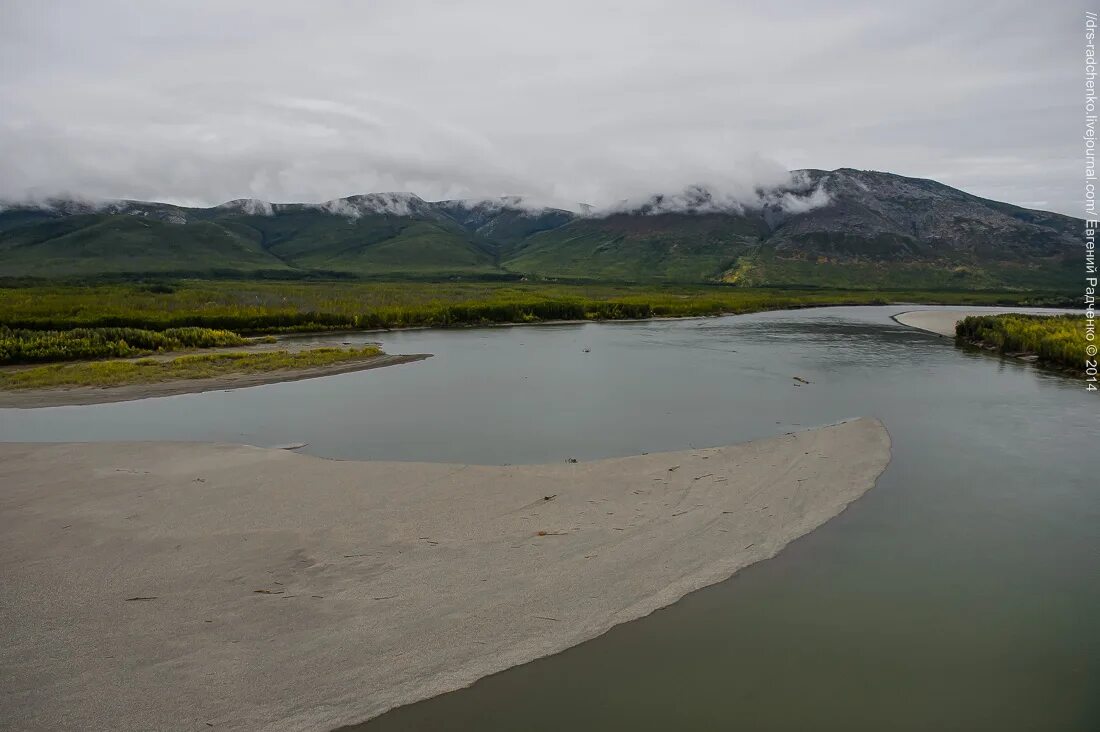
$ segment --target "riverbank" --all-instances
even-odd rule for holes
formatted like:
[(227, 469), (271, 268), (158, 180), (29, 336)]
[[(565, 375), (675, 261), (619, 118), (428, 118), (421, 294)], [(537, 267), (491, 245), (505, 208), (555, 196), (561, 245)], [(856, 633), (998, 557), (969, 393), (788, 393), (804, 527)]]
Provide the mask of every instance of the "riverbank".
[(1067, 304), (1070, 298), (1055, 293), (894, 290), (889, 291), (751, 288), (709, 285), (656, 285), (570, 284), (543, 282), (327, 282), (323, 283), (182, 281), (162, 288), (140, 283), (108, 285), (41, 285), (0, 288), (0, 325), (37, 330), (64, 330), (79, 327), (128, 327), (155, 330), (189, 326), (226, 329), (244, 334), (326, 330), (431, 327), (568, 320), (618, 320), (639, 318), (736, 314), (767, 310), (834, 305), (861, 305), (900, 302), (964, 306), (995, 305), (1057, 306)]
[(0, 506), (0, 560), (6, 587), (2, 693), (5, 726), (62, 729), (114, 728), (325, 729), (374, 717), (387, 709), (466, 685), (483, 676), (578, 644), (775, 554), (792, 540), (816, 528), (869, 490), (890, 460), (890, 439), (880, 422), (867, 418), (740, 445), (569, 464), (499, 467), (445, 464), (337, 461), (245, 446), (176, 443), (0, 444), (0, 474), (8, 489)]
[[(167, 380), (107, 385), (83, 385), (10, 389), (0, 389), (0, 408), (32, 408), (97, 404), (211, 391), (237, 389), (268, 384), (287, 382), (373, 369), (418, 361), (428, 358), (431, 354), (394, 355), (380, 354), (357, 359), (341, 360), (326, 364), (258, 371), (233, 371), (206, 378), (172, 378)], [(274, 355), (278, 353), (268, 344), (261, 344), (253, 352), (259, 355)], [(160, 355), (147, 359), (160, 364), (172, 362), (173, 356)], [(306, 349), (290, 350), (290, 356), (308, 353)], [(216, 351), (212, 356), (232, 354), (228, 352)], [(248, 349), (232, 349), (236, 352)]]

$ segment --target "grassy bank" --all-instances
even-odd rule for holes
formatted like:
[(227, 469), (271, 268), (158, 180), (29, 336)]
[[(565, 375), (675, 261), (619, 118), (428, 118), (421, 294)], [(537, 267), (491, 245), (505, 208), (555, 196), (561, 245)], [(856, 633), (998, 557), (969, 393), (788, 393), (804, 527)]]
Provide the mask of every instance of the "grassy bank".
[(429, 283), (425, 282), (380, 283), (366, 282), (227, 282), (189, 281), (167, 285), (129, 284), (10, 287), (0, 288), (0, 323), (14, 329), (51, 330), (122, 327), (160, 331), (182, 327), (201, 327), (246, 333), (502, 323), (565, 319), (612, 319), (710, 315), (826, 305), (859, 305), (904, 302), (968, 305), (1066, 305), (1065, 297), (1037, 293), (999, 292), (836, 290), (786, 290), (704, 286), (569, 285), (546, 283), (466, 282)]
[(320, 348), (296, 352), (276, 351), (249, 353), (229, 353), (181, 356), (170, 360), (146, 359), (120, 361), (116, 360), (63, 364), (54, 364), (0, 372), (0, 389), (26, 389), (59, 387), (94, 386), (99, 387), (158, 382), (183, 379), (203, 379), (229, 375), (303, 369), (356, 360), (368, 359), (381, 355), (381, 350), (375, 346), (348, 349)]
[(1086, 358), (1085, 319), (1084, 315), (1042, 316), (1018, 314), (967, 317), (956, 325), (956, 337), (965, 341), (994, 349), (1003, 354), (1034, 354), (1044, 363), (1076, 371), (1084, 371)]
[(195, 327), (172, 328), (162, 331), (133, 328), (77, 328), (69, 330), (49, 330), (15, 329), (0, 325), (0, 364), (12, 364), (80, 360), (113, 357), (133, 357), (152, 353), (193, 348), (228, 347), (243, 345), (248, 341), (232, 331)]

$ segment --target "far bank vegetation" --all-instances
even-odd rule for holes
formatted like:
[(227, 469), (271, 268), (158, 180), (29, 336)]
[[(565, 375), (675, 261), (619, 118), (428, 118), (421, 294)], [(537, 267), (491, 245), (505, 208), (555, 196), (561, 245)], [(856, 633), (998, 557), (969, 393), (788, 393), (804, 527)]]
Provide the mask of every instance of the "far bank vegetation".
[(1043, 363), (1075, 371), (1084, 371), (1086, 358), (1085, 319), (1083, 315), (1044, 316), (1019, 314), (996, 315), (967, 317), (956, 325), (956, 337), (969, 343), (989, 348), (1003, 354), (1033, 354)]

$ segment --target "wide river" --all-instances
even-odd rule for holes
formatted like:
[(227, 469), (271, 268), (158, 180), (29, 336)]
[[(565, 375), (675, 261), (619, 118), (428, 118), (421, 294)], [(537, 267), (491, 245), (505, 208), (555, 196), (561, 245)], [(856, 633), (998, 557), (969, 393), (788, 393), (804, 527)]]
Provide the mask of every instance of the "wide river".
[(0, 440), (214, 440), (266, 445), (306, 442), (305, 451), (319, 456), (505, 464), (563, 461), (730, 444), (870, 414), (883, 420), (893, 439), (893, 461), (874, 489), (826, 526), (798, 540), (775, 558), (571, 650), (481, 680), (472, 687), (391, 712), (363, 726), (363, 730), (693, 730), (1100, 730), (1100, 400), (1078, 380), (955, 346), (950, 340), (898, 325), (889, 316), (911, 308), (893, 306), (802, 310), (708, 319), (336, 335), (321, 340), (380, 340), (389, 353), (434, 353), (428, 361), (307, 381), (117, 404), (0, 411)]

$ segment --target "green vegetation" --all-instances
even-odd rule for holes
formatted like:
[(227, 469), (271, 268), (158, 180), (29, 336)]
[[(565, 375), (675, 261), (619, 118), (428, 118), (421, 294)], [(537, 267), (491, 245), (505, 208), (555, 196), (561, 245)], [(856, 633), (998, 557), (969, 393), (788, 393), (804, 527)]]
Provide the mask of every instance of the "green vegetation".
[(1069, 259), (1058, 262), (1002, 262), (988, 261), (981, 264), (946, 259), (930, 261), (855, 261), (826, 257), (779, 257), (774, 251), (762, 249), (740, 257), (721, 277), (725, 283), (742, 286), (781, 285), (795, 283), (812, 283), (821, 288), (850, 289), (870, 288), (932, 290), (1026, 290), (1037, 287), (1058, 292), (1073, 292), (1077, 274), (1076, 261)]
[[(364, 217), (353, 224), (337, 217), (331, 226), (342, 229), (341, 235), (332, 238), (331, 243), (299, 237), (285, 244), (275, 244), (268, 250), (301, 268), (325, 271), (338, 271), (358, 275), (386, 273), (431, 274), (446, 275), (496, 271), (492, 253), (483, 248), (476, 240), (456, 225), (448, 226), (437, 222), (409, 221), (391, 224), (387, 216)], [(264, 227), (279, 223), (279, 219), (263, 219), (252, 224)], [(369, 229), (372, 223), (379, 231)], [(356, 232), (349, 237), (348, 229)]]
[(201, 267), (206, 271), (226, 270), (240, 274), (264, 271), (290, 273), (293, 269), (264, 250), (258, 241), (230, 228), (205, 221), (184, 225), (138, 216), (110, 216), (102, 214), (88, 214), (49, 220), (4, 231), (0, 239), (0, 257), (3, 261), (5, 274), (46, 277), (83, 276), (110, 273), (148, 273), (186, 271)]
[(123, 214), (102, 212), (63, 216), (0, 211), (0, 254), (6, 275), (41, 278), (158, 275), (171, 276), (296, 278), (323, 275), (365, 276), (394, 275), (429, 276), (499, 274), (494, 253), (487, 243), (445, 216), (334, 215), (309, 206), (286, 206), (278, 216), (249, 215), (232, 209), (189, 209), (150, 203), (142, 211)]
[[(547, 320), (586, 320), (713, 315), (829, 305), (860, 305), (909, 302), (973, 305), (1017, 304), (1067, 305), (1061, 296), (996, 292), (829, 290), (786, 290), (716, 286), (680, 286), (474, 282), (419, 283), (186, 281), (175, 283), (0, 287), (0, 364), (137, 356), (186, 348), (244, 345), (242, 334), (296, 331), (537, 322)], [(313, 366), (378, 354), (377, 349), (321, 349), (299, 353), (280, 351), (195, 355), (169, 359), (115, 360), (0, 370), (0, 388), (131, 383)]]
[(152, 359), (99, 361), (70, 364), (53, 364), (16, 370), (0, 371), (0, 389), (20, 389), (81, 386), (115, 386), (125, 384), (160, 382), (168, 380), (213, 378), (230, 374), (255, 373), (307, 368), (372, 358), (381, 354), (379, 347), (369, 346), (362, 348), (341, 349), (335, 348), (320, 348), (296, 352), (272, 351), (249, 353), (225, 353), (181, 356), (173, 359)]
[(1084, 371), (1086, 358), (1085, 319), (1084, 315), (1042, 316), (1014, 314), (967, 317), (956, 325), (956, 338), (979, 345), (993, 348), (1002, 353), (1025, 353), (1037, 355), (1042, 362), (1077, 371)]
[(545, 276), (623, 281), (713, 282), (744, 253), (755, 250), (766, 231), (761, 220), (729, 216), (668, 214), (644, 216), (617, 215), (602, 219), (579, 219), (565, 226), (531, 236), (512, 252), (504, 252), (504, 267), (508, 270)]
[(126, 357), (144, 355), (154, 352), (196, 348), (239, 346), (247, 341), (234, 332), (197, 327), (170, 328), (159, 332), (145, 329), (122, 327), (79, 328), (60, 330), (13, 329), (0, 322), (0, 364), (9, 364), (74, 360), (113, 357)]
[(711, 315), (827, 305), (853, 305), (904, 302), (986, 305), (1005, 304), (1066, 305), (1066, 298), (1053, 295), (987, 292), (836, 290), (786, 290), (712, 286), (567, 285), (542, 283), (376, 283), (354, 282), (296, 283), (188, 281), (172, 285), (33, 286), (0, 288), (0, 324), (16, 330), (67, 330), (75, 328), (135, 328), (159, 331), (184, 327), (218, 328), (243, 333), (461, 325), (567, 319), (612, 319)]

